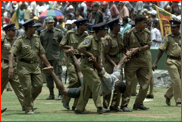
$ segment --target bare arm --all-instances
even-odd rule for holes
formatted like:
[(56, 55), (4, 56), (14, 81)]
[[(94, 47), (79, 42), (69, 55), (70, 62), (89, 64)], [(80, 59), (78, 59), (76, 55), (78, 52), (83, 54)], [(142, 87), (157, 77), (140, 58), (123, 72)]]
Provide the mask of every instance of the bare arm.
[(46, 57), (45, 54), (40, 54), (39, 56), (40, 58), (48, 68), (49, 67), (51, 66)]
[(159, 49), (159, 52), (152, 66), (152, 68), (153, 72), (156, 68), (157, 70), (157, 63), (163, 54), (165, 52)]
[(115, 62), (112, 60), (111, 59), (108, 54), (104, 53), (104, 56), (107, 61), (115, 66), (116, 66)]
[(79, 48), (77, 48), (79, 52), (84, 53), (82, 54), (89, 56), (87, 57), (91, 57), (93, 61), (97, 61), (96, 60), (95, 56), (91, 53), (86, 51), (86, 50), (83, 49), (78, 47)]
[(157, 40), (153, 40), (151, 41), (160, 43), (162, 42)]

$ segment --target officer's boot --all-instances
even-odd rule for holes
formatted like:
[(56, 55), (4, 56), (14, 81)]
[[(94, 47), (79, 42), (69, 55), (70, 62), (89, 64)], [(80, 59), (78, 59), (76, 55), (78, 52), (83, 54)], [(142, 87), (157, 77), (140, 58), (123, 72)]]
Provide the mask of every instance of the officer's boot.
[(59, 92), (58, 97), (54, 100), (62, 100), (62, 95), (59, 90), (57, 91)]
[(54, 93), (53, 89), (49, 89), (50, 93), (49, 97), (45, 100), (54, 100), (55, 99), (54, 94)]

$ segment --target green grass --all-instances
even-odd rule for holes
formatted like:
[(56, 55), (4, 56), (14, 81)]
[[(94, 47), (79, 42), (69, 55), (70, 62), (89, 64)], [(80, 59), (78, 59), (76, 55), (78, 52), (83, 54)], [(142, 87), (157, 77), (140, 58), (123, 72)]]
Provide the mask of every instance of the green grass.
[[(146, 106), (151, 108), (150, 109), (146, 111), (139, 110), (131, 112), (115, 112), (105, 113), (99, 116), (96, 112), (96, 108), (92, 99), (90, 99), (86, 107), (86, 108), (89, 113), (90, 114), (84, 115), (75, 115), (73, 111), (64, 109), (61, 101), (49, 100), (44, 100), (48, 97), (49, 93), (45, 83), (43, 89), (41, 93), (35, 101), (34, 106), (38, 108), (38, 109), (34, 111), (36, 113), (33, 115), (27, 115), (22, 111), (20, 110), (22, 109), (14, 92), (4, 92), (1, 99), (1, 105), (2, 107), (6, 107), (8, 108), (6, 112), (4, 112), (1, 116), (1, 120), (4, 121), (180, 121), (181, 119), (181, 109), (180, 107), (176, 107), (175, 104), (174, 99), (171, 99), (171, 106), (167, 106), (165, 103), (164, 94), (165, 93), (167, 89), (165, 88), (154, 88), (154, 97), (153, 101), (144, 102), (145, 107)], [(136, 97), (131, 97), (131, 99), (128, 108), (132, 109), (134, 102), (134, 101)], [(70, 107), (72, 107), (74, 98), (72, 99), (70, 103)], [(54, 89), (55, 93), (55, 97), (57, 97), (57, 93), (58, 93), (56, 89)]]

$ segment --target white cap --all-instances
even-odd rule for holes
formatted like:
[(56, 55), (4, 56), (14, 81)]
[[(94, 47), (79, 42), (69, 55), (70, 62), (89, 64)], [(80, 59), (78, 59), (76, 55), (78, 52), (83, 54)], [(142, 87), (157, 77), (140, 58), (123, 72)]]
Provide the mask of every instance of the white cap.
[(67, 20), (65, 24), (72, 24), (73, 22), (71, 20)]
[(176, 15), (172, 14), (172, 19), (176, 19), (177, 18)]
[(142, 13), (146, 11), (148, 12), (148, 8), (147, 10), (146, 8), (142, 10)]
[(76, 21), (77, 21), (75, 18), (73, 21), (72, 19), (72, 24)]
[(155, 10), (153, 10), (148, 13), (155, 16), (157, 15), (157, 11)]
[(75, 8), (71, 5), (67, 8), (69, 9), (73, 9)]
[(181, 21), (181, 16), (177, 16), (176, 18), (180, 21)]

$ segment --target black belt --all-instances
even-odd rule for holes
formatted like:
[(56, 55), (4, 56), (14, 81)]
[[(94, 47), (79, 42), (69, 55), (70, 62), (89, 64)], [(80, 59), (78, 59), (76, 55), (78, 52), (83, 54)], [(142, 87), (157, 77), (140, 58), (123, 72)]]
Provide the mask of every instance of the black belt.
[(88, 59), (88, 56), (83, 56), (82, 59)]
[(117, 55), (109, 55), (109, 57), (117, 57)]
[(30, 61), (22, 59), (19, 60), (26, 63), (34, 64), (32, 63), (39, 63), (35, 61)]
[(166, 57), (172, 59), (177, 60), (181, 60), (181, 59), (180, 55), (179, 57), (175, 57), (167, 55), (169, 56)]
[(4, 61), (4, 63), (9, 63), (9, 60), (1, 59), (1, 62)]

